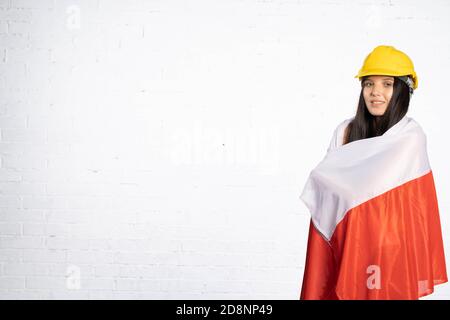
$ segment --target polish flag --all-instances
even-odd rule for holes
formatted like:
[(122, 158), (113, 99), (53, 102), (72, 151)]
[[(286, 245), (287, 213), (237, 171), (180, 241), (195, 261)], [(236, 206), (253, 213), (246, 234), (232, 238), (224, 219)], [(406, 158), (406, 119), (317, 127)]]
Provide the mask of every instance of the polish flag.
[(300, 197), (311, 213), (306, 259), (300, 299), (398, 299), (415, 299), (433, 293), (435, 285), (447, 282), (447, 276), (438, 205), (434, 181), (427, 154), (426, 137), (420, 126), (414, 119), (405, 116), (381, 136), (355, 141), (328, 151), (325, 157), (311, 172)]

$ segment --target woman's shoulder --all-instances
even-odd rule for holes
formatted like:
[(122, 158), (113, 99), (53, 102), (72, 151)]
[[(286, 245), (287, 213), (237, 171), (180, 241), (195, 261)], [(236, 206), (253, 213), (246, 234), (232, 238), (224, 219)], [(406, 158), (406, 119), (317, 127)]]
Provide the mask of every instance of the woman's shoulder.
[(407, 122), (409, 126), (413, 126), (421, 129), (422, 131), (423, 129), (419, 122), (412, 117), (408, 116), (405, 116), (405, 117), (407, 120)]
[(387, 131), (387, 134), (390, 130), (392, 132), (389, 134), (396, 133), (404, 132), (410, 134), (412, 133), (410, 132), (414, 132), (420, 135), (425, 135), (425, 133), (421, 125), (413, 118), (405, 115), (405, 116)]
[(425, 132), (423, 128), (418, 121), (411, 117), (404, 117), (407, 118), (407, 122), (405, 126), (407, 131), (409, 132), (410, 136), (413, 136), (412, 133), (414, 133), (414, 136), (418, 137), (419, 138), (426, 143), (427, 137)]
[(347, 128), (349, 123), (354, 119), (354, 116), (350, 118), (348, 118), (340, 122), (334, 130), (332, 140), (331, 138), (330, 144), (328, 148), (328, 152), (329, 151), (342, 145), (343, 145), (343, 142), (346, 128)]
[(346, 119), (339, 123), (335, 130), (339, 132), (341, 132), (343, 133), (347, 127), (350, 122), (355, 118), (353, 117)]
[(339, 140), (343, 145), (343, 139), (344, 137), (349, 124), (354, 118), (355, 117), (351, 117), (351, 118), (346, 119), (339, 123), (336, 129), (336, 132), (339, 138)]

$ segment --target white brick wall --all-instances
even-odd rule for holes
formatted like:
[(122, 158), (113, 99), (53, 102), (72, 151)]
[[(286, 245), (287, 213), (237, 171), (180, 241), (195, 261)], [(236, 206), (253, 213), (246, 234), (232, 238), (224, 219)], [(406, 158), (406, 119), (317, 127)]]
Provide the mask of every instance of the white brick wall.
[[(238, 0), (232, 1), (0, 0), (0, 299), (298, 299), (304, 264), (309, 217), (298, 196), (310, 170), (323, 156), (335, 125), (355, 111), (359, 89), (357, 80), (353, 78), (366, 54), (378, 44), (391, 44), (412, 55), (419, 77), (419, 87), (411, 103), (410, 114), (421, 123), (428, 135), (430, 159), (436, 178), (446, 252), (450, 257), (449, 186), (448, 155), (445, 149), (447, 103), (442, 98), (450, 65), (450, 1), (274, 1)], [(429, 299), (450, 299), (450, 285), (440, 285)]]

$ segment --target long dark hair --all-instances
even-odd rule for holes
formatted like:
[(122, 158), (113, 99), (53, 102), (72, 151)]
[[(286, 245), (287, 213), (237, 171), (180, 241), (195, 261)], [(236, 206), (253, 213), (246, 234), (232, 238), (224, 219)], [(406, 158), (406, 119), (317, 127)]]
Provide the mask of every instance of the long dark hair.
[(353, 120), (349, 124), (345, 132), (344, 139), (344, 144), (345, 144), (358, 140), (382, 135), (405, 116), (408, 110), (410, 100), (409, 89), (407, 85), (401, 80), (394, 76), (394, 83), (392, 96), (384, 114), (380, 116), (375, 116), (371, 115), (366, 106), (363, 94), (364, 82), (369, 76), (364, 76), (361, 81), (361, 91), (356, 114)]

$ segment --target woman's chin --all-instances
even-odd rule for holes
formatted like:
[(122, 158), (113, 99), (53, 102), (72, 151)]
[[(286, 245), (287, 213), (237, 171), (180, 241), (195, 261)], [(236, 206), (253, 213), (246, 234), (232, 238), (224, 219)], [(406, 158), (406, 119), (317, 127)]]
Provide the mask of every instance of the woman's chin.
[(385, 112), (385, 110), (375, 110), (377, 109), (373, 110), (369, 109), (370, 114), (373, 116), (382, 116)]

